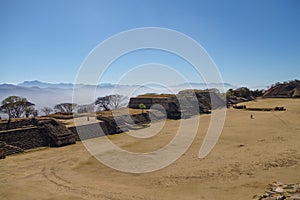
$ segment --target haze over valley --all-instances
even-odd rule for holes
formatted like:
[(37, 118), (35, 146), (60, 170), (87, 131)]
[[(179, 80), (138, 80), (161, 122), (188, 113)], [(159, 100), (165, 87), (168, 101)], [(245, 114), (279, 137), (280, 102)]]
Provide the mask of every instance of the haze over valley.
[[(223, 84), (213, 83), (209, 84), (199, 83), (187, 83), (170, 86), (164, 86), (156, 84), (147, 84), (142, 86), (138, 85), (122, 85), (106, 83), (98, 85), (99, 86), (82, 84), (74, 86), (73, 84), (69, 83), (60, 83), (56, 84), (37, 81), (25, 81), (21, 83), (16, 85), (10, 84), (0, 84), (0, 102), (7, 97), (15, 95), (24, 97), (35, 104), (37, 109), (39, 109), (46, 106), (51, 107), (59, 103), (72, 102), (73, 86), (80, 92), (80, 97), (75, 99), (81, 100), (73, 103), (82, 104), (88, 104), (93, 102), (97, 97), (104, 96), (112, 94), (118, 94), (123, 95), (129, 97), (133, 97), (142, 94), (151, 93), (155, 93), (159, 94), (164, 93), (177, 93), (181, 90), (190, 88), (195, 89), (201, 89), (214, 88), (222, 90)], [(231, 88), (234, 89), (238, 87), (228, 83), (224, 83), (225, 92), (226, 91)], [(94, 94), (95, 98), (94, 99), (90, 99), (91, 94)]]

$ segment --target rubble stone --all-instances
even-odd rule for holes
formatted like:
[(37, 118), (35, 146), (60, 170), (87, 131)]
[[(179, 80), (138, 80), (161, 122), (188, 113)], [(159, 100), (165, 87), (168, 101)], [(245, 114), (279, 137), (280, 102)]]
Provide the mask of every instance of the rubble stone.
[(299, 183), (293, 184), (287, 184), (280, 182), (276, 182), (269, 184), (269, 186), (268, 191), (264, 191), (266, 192), (262, 195), (254, 195), (252, 199), (259, 200), (300, 200), (300, 185)]

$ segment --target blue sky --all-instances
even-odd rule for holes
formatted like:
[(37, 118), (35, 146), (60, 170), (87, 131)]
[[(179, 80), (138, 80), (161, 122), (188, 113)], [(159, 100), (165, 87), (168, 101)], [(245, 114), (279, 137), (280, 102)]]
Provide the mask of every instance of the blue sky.
[[(300, 78), (300, 1), (294, 0), (257, 0), (200, 1), (152, 0), (121, 0), (117, 1), (111, 0), (104, 1), (88, 0), (34, 0), (19, 1), (15, 0), (0, 0), (0, 51), (1, 83), (19, 83), (25, 80), (38, 80), (48, 82), (73, 82), (81, 64), (92, 49), (101, 42), (115, 34), (129, 29), (145, 27), (159, 27), (173, 29), (183, 33), (194, 39), (205, 48), (218, 67), (224, 81), (238, 86), (248, 86), (269, 85), (276, 82)], [(175, 62), (176, 58), (163, 53), (158, 55), (158, 53), (146, 51), (129, 57), (124, 62), (114, 66), (104, 78), (103, 82), (117, 82), (119, 77), (115, 74), (122, 75), (121, 65), (127, 70), (134, 66), (130, 65), (130, 59), (140, 61), (136, 63), (150, 62), (154, 60), (170, 64), (177, 63), (176, 69), (180, 72), (189, 74), (192, 82), (203, 82), (193, 77), (193, 70), (187, 70), (187, 65), (180, 61)]]

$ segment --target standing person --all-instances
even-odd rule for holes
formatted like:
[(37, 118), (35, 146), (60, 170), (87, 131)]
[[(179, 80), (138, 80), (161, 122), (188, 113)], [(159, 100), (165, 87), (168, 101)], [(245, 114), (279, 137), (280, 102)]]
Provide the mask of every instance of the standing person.
[(250, 118), (253, 119), (253, 115), (251, 113)]

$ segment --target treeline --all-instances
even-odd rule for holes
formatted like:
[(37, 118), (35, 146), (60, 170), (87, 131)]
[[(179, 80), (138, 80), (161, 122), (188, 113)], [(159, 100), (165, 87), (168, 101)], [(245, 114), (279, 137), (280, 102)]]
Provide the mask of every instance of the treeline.
[(235, 89), (229, 89), (226, 93), (226, 97), (227, 99), (233, 97), (242, 97), (248, 99), (254, 97), (254, 98), (263, 96), (264, 90), (260, 90), (256, 89), (257, 90), (251, 90), (246, 87), (242, 87), (240, 88), (233, 90)]
[(294, 79), (296, 80), (285, 81), (281, 83), (282, 82), (278, 82), (268, 87), (270, 89), (266, 90), (261, 90), (255, 89), (257, 90), (251, 90), (246, 87), (242, 87), (234, 90), (235, 89), (230, 89), (226, 92), (226, 96), (227, 100), (231, 98), (232, 97), (242, 97), (248, 99), (259, 97), (263, 96), (267, 91), (278, 86), (285, 85), (291, 88), (295, 87), (300, 84), (300, 80)]
[[(127, 106), (128, 98), (125, 96), (117, 94), (113, 94), (102, 97), (98, 97), (92, 104), (79, 105), (75, 103), (61, 103), (54, 106), (53, 108), (49, 107), (44, 107), (40, 110), (44, 115), (48, 115), (54, 113), (67, 113), (71, 114), (75, 112), (80, 113), (86, 113), (98, 111), (112, 110)], [(0, 111), (6, 114), (11, 118), (17, 118), (34, 116), (35, 117), (39, 115), (39, 111), (34, 108), (35, 104), (27, 100), (26, 98), (18, 96), (9, 96), (1, 102)]]
[(281, 85), (295, 85), (300, 84), (300, 80), (294, 79), (295, 80), (285, 81), (281, 83), (282, 82), (278, 82), (276, 83), (271, 85), (270, 88), (271, 88)]

